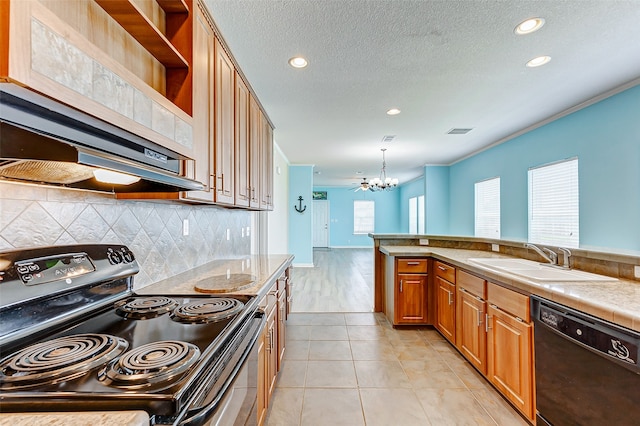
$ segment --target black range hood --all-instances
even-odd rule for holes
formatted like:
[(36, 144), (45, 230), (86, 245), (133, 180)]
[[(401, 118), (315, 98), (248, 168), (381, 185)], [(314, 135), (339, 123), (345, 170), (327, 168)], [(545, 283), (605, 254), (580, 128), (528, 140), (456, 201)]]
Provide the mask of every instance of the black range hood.
[[(179, 175), (184, 161), (194, 161), (117, 127), (24, 88), (8, 83), (0, 83), (0, 179), (62, 186), (66, 187), (111, 192), (173, 192), (205, 189), (203, 183)], [(127, 185), (118, 185), (99, 182), (92, 173), (97, 169), (104, 169), (139, 177), (140, 181)]]

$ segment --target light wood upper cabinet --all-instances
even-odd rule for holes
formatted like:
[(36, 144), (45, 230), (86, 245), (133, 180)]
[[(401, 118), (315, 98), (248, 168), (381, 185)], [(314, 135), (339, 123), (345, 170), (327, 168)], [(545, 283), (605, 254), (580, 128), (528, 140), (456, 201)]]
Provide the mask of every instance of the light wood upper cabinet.
[(250, 165), (249, 108), (250, 93), (246, 85), (236, 71), (235, 78), (235, 181), (235, 206), (249, 207), (250, 195)]
[(205, 184), (205, 189), (201, 191), (192, 191), (180, 193), (182, 197), (187, 200), (210, 202), (214, 202), (214, 158), (213, 131), (214, 87), (212, 76), (215, 64), (215, 38), (213, 30), (206, 16), (199, 6), (196, 10), (194, 21), (193, 52), (193, 79), (195, 88), (193, 97), (194, 143), (195, 169), (188, 171), (188, 176)]
[(249, 109), (249, 119), (250, 169), (249, 173), (250, 191), (250, 208), (255, 209), (260, 208), (261, 190), (261, 175), (262, 171), (265, 166), (261, 163), (261, 143), (263, 134), (262, 129), (262, 114), (256, 100), (250, 96)]
[(0, 4), (1, 19), (0, 32), (0, 79), (32, 89), (190, 158), (194, 158), (192, 104), (192, 35), (194, 9), (192, 1), (140, 2), (129, 0), (26, 1), (22, 0), (3, 0)]
[(263, 210), (273, 210), (273, 131), (268, 121), (262, 112), (260, 115), (262, 136), (260, 145), (261, 149), (261, 157), (260, 162), (263, 167), (262, 170), (260, 184), (261, 189), (260, 190), (260, 208)]
[(214, 171), (215, 193), (215, 202), (225, 204), (234, 204), (235, 186), (235, 154), (234, 150), (235, 146), (234, 100), (235, 96), (235, 68), (228, 55), (216, 37), (215, 44), (215, 123), (215, 167)]

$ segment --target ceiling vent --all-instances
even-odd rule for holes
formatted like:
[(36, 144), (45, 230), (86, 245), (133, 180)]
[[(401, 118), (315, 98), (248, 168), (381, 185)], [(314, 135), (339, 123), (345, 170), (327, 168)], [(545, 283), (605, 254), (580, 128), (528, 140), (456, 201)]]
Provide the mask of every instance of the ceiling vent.
[(397, 135), (387, 135), (383, 137), (381, 142), (384, 143), (388, 143), (393, 142), (396, 136)]
[(466, 134), (472, 130), (474, 130), (471, 128), (451, 128), (447, 133), (447, 134), (451, 134), (458, 135)]

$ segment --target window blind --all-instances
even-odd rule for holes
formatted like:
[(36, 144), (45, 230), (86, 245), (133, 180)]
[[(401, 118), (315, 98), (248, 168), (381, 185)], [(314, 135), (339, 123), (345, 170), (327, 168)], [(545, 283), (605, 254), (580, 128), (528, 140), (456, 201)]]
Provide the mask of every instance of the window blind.
[(475, 183), (475, 236), (479, 237), (496, 239), (500, 239), (500, 177), (489, 179)]
[(579, 246), (579, 193), (578, 170), (578, 158), (574, 158), (564, 161), (530, 169), (528, 173), (528, 195), (529, 199), (528, 216), (529, 242), (557, 246), (571, 247), (575, 248)]
[(371, 200), (354, 200), (354, 234), (366, 234), (374, 232), (375, 224), (375, 203)]

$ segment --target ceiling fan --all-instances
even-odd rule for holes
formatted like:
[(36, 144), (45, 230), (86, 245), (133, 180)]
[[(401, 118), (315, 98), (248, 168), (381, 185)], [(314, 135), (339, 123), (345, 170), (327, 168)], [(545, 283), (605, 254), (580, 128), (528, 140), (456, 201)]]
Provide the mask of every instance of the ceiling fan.
[(372, 187), (371, 187), (369, 182), (368, 182), (367, 178), (362, 178), (362, 182), (359, 185), (359, 186), (354, 189), (354, 192), (361, 191), (373, 191)]

